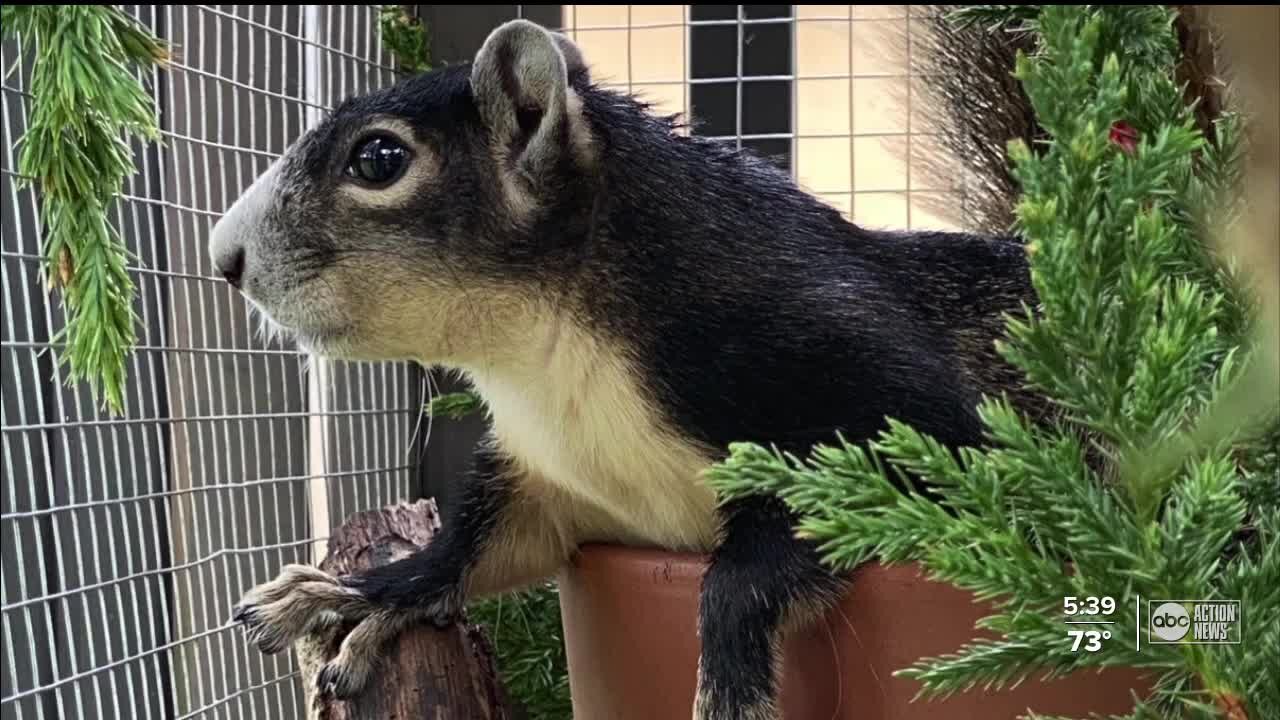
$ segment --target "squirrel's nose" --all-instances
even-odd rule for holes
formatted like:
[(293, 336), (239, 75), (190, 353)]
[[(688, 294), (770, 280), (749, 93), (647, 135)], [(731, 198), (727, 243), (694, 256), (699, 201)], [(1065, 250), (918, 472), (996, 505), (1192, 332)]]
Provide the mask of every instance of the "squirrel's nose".
[(255, 243), (261, 243), (264, 236), (268, 236), (273, 225), (266, 220), (276, 205), (278, 192), (276, 180), (279, 164), (278, 160), (245, 190), (216, 222), (210, 232), (208, 250), (213, 270), (222, 276), (232, 287), (247, 293), (254, 289), (258, 254), (255, 250)]
[(244, 269), (245, 261), (245, 252), (242, 247), (238, 247), (228, 254), (219, 259), (217, 263), (217, 269), (230, 285), (238, 289), (240, 288), (241, 280)]

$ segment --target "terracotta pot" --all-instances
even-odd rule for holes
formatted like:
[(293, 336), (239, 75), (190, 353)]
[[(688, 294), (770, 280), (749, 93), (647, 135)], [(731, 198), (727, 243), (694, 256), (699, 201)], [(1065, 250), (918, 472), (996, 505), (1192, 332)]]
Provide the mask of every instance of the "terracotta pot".
[[(1028, 681), (1013, 690), (997, 692), (978, 689), (941, 700), (915, 699), (920, 684), (892, 674), (919, 659), (952, 652), (977, 634), (973, 623), (988, 612), (963, 590), (926, 579), (916, 567), (870, 565), (855, 571), (849, 592), (824, 620), (785, 638), (781, 701), (786, 720), (901, 720), (949, 718), (1012, 719), (1030, 709), (1043, 714), (1083, 717), (1093, 713), (1125, 713), (1131, 709), (1130, 688), (1142, 694), (1145, 687), (1137, 673), (1121, 670), (1079, 673), (1052, 682)], [(688, 720), (692, 715), (699, 641), (696, 631), (699, 583), (706, 566), (704, 556), (599, 545), (585, 547), (560, 576), (561, 603), (575, 720)]]

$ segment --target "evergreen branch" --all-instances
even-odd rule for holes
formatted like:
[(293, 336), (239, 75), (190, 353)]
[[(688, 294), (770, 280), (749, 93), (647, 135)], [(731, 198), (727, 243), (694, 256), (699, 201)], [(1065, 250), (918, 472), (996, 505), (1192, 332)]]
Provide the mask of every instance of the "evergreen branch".
[(513, 594), (481, 600), (467, 609), (470, 617), (484, 627), (497, 655), (497, 666), (505, 687), (519, 704), (529, 720), (560, 720), (571, 717), (572, 711), (568, 682), (568, 668), (564, 645), (558, 593), (554, 585), (549, 583)]
[(1269, 422), (1263, 424), (1263, 430), (1250, 439), (1251, 443), (1239, 449), (1241, 469), (1244, 478), (1241, 493), (1250, 509), (1249, 514), (1252, 518), (1260, 517), (1270, 508), (1280, 507), (1280, 413), (1276, 413)]
[(405, 6), (395, 5), (381, 6), (379, 14), (382, 44), (395, 58), (402, 69), (412, 74), (422, 73), (431, 69), (429, 42), (427, 31), (421, 19), (409, 13)]
[(963, 28), (979, 25), (992, 30), (1002, 30), (1012, 32), (1031, 32), (1034, 28), (1039, 15), (1039, 6), (1033, 5), (972, 5), (959, 7), (947, 15), (948, 21), (958, 27)]
[[(1256, 532), (1237, 556), (1231, 559), (1220, 580), (1220, 597), (1240, 600), (1248, 639), (1237, 645), (1220, 646), (1214, 660), (1219, 669), (1210, 680), (1210, 687), (1221, 693), (1228, 693), (1246, 700), (1250, 708), (1249, 716), (1259, 718), (1280, 717), (1280, 684), (1274, 683), (1274, 669), (1280, 666), (1280, 503), (1271, 503), (1259, 512), (1256, 519)], [(1275, 483), (1280, 478), (1277, 474), (1269, 481)]]
[(479, 411), (484, 407), (481, 399), (476, 393), (468, 391), (445, 394), (436, 397), (431, 400), (426, 408), (426, 413), (432, 417), (447, 417), (451, 419), (460, 419)]
[(800, 536), (817, 541), (825, 561), (834, 567), (850, 568), (877, 554), (890, 562), (916, 559), (923, 540), (945, 529), (946, 513), (942, 507), (914, 493), (903, 493), (890, 481), (888, 472), (878, 456), (866, 448), (841, 441), (841, 445), (818, 447), (807, 461), (751, 443), (731, 444), (729, 457), (706, 472), (705, 481), (726, 501), (762, 492), (778, 496), (803, 518), (796, 529)]
[(16, 35), (24, 47), (34, 49), (31, 89), (32, 98), (26, 134), (19, 140), (19, 185), (36, 184), (41, 192), (40, 218), (44, 229), (42, 268), (48, 288), (60, 287), (65, 323), (53, 340), (66, 344), (61, 360), (69, 366), (68, 382), (88, 381), (95, 401), (103, 394), (107, 406), (116, 413), (122, 410), (128, 358), (136, 342), (133, 282), (127, 271), (129, 251), (108, 219), (108, 209), (135, 168), (130, 139), (155, 140), (158, 134), (151, 98), (137, 77), (141, 70), (168, 61), (165, 46), (113, 7), (94, 5), (26, 6), (5, 5), (3, 20), (5, 35)]
[(1239, 479), (1229, 457), (1205, 457), (1186, 473), (1186, 481), (1179, 483), (1173, 488), (1168, 508), (1159, 526), (1162, 565), (1158, 573), (1166, 585), (1166, 593), (1171, 597), (1183, 597), (1189, 592), (1202, 592), (1211, 586), (1224, 550), (1242, 524), (1247, 508), (1238, 491)]
[[(921, 659), (907, 668), (895, 671), (895, 675), (920, 682), (921, 686), (916, 698), (941, 699), (978, 688), (987, 692), (1014, 689), (1029, 680), (1055, 680), (1089, 668), (1100, 670), (1110, 667), (1148, 667), (1156, 670), (1177, 667), (1181, 664), (1170, 652), (1162, 653), (1164, 659), (1132, 653), (1072, 652), (1072, 639), (1064, 636), (1061, 623), (1045, 619), (1044, 626), (1036, 631), (1023, 630), (1001, 640), (979, 640), (964, 644), (959, 652)], [(1044, 617), (1028, 613), (1027, 617)]]

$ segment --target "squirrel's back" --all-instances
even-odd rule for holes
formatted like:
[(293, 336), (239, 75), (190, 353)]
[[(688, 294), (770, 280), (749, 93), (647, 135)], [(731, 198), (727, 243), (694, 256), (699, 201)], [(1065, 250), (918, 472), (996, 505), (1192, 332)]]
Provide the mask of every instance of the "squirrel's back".
[(581, 88), (584, 113), (599, 140), (599, 191), (588, 211), (595, 217), (577, 248), (583, 252), (574, 268), (584, 312), (594, 325), (629, 341), (645, 377), (685, 432), (716, 446), (743, 439), (798, 446), (833, 437), (835, 429), (863, 436), (890, 414), (948, 441), (977, 443), (980, 430), (975, 410), (981, 394), (1007, 392), (1022, 398), (1017, 377), (995, 353), (994, 342), (1003, 330), (1002, 312), (1017, 312), (1032, 298), (1024, 247), (1013, 238), (930, 231), (878, 231), (859, 227), (806, 191), (772, 163), (722, 142), (678, 134), (670, 119), (653, 116), (632, 99), (592, 87)]

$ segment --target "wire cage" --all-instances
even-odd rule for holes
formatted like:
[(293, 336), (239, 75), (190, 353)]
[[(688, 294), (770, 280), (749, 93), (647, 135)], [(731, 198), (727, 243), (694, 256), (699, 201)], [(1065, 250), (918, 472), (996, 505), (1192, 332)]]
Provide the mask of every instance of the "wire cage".
[(420, 407), (422, 371), (407, 366), (310, 362), (292, 346), (260, 337), (244, 305), (209, 266), (207, 235), (222, 212), (303, 130), (343, 97), (393, 83), (396, 68), (379, 42), (377, 6), (131, 6), (126, 11), (173, 47), (175, 62), (146, 79), (154, 94), (163, 143), (135, 149), (138, 173), (130, 179), (113, 218), (134, 257), (130, 271), (137, 288), (138, 346), (130, 364), (125, 413), (119, 417), (102, 413), (83, 388), (65, 386), (53, 343), (63, 317), (39, 277), (40, 234), (35, 193), (15, 187), (15, 142), (22, 136), (29, 105), (30, 49), (8, 44), (3, 48), (3, 438), (4, 496), (2, 512), (4, 670), (0, 674), (0, 713), (5, 718), (300, 718), (303, 699), (292, 658), (248, 652), (229, 611), (244, 589), (270, 578), (283, 563), (313, 561), (331, 526), (349, 513), (411, 496), (411, 442)]
[[(445, 494), (479, 428), (466, 424), (438, 428), (424, 456), (421, 408), (431, 376), (415, 365), (330, 362), (304, 356), (291, 344), (259, 335), (244, 302), (213, 272), (207, 252), (208, 233), (223, 211), (289, 144), (343, 98), (394, 83), (401, 75), (380, 40), (377, 5), (217, 6), (123, 6), (130, 15), (173, 46), (176, 61), (144, 78), (154, 94), (163, 143), (134, 148), (137, 170), (114, 208), (112, 218), (131, 251), (140, 343), (131, 357), (124, 415), (105, 415), (81, 387), (67, 386), (54, 341), (63, 321), (57, 301), (41, 284), (38, 194), (17, 186), (15, 145), (26, 130), (31, 49), (7, 42), (3, 48), (2, 263), (3, 496), (0, 500), (0, 629), (3, 633), (0, 718), (280, 718), (306, 717), (301, 680), (291, 655), (265, 656), (245, 644), (229, 613), (244, 590), (273, 576), (285, 563), (318, 561), (329, 531), (354, 512), (422, 495)], [(928, 132), (911, 108), (910, 6), (453, 6), (412, 6), (430, 28), (434, 62), (465, 62), (497, 23), (521, 16), (567, 32), (582, 48), (597, 81), (642, 95), (659, 111), (685, 114), (694, 124), (690, 130), (751, 148), (790, 169), (801, 183), (861, 223), (886, 226), (945, 226), (920, 201), (956, 189), (931, 187), (911, 171), (913, 159), (930, 150)]]

